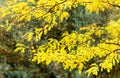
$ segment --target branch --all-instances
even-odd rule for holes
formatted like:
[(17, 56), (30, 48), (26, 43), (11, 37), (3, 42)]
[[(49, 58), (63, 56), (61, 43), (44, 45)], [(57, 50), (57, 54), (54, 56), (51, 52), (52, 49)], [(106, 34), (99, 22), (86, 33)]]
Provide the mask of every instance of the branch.
[(116, 7), (120, 8), (120, 6), (116, 4), (113, 4), (111, 3), (107, 0), (107, 2), (103, 1), (103, 2), (108, 4), (114, 7)]
[(103, 40), (102, 39), (103, 43), (107, 44), (111, 44), (115, 45), (120, 46), (119, 42), (117, 43), (109, 42), (105, 42), (107, 41)]
[(50, 12), (52, 12), (52, 9), (61, 4), (67, 1), (68, 0), (64, 0), (64, 1), (56, 4), (51, 7), (43, 16), (49, 13)]

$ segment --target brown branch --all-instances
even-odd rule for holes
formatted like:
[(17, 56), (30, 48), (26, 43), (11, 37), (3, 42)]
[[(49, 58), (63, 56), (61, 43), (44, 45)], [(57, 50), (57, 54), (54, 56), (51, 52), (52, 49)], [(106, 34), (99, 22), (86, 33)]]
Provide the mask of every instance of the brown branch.
[(116, 49), (112, 51), (102, 58), (105, 58), (111, 54), (111, 53), (115, 53), (116, 51), (120, 50), (120, 48)]
[(107, 0), (107, 2), (103, 1), (102, 2), (106, 3), (114, 7), (116, 7), (120, 8), (120, 6), (116, 4), (113, 4), (111, 3)]
[(104, 40), (101, 41), (106, 44), (111, 44), (115, 45), (120, 46), (119, 41), (118, 43), (108, 42), (107, 42)]
[(56, 4), (49, 9), (48, 12), (51, 12), (52, 9), (61, 4), (67, 1), (68, 0), (64, 0), (64, 1)]
[[(97, 62), (100, 62), (103, 61), (106, 57), (109, 56), (111, 53), (115, 53), (115, 52), (120, 50), (120, 48), (114, 50), (113, 51), (110, 51), (110, 50), (104, 48), (101, 48), (102, 49), (104, 50), (110, 51), (108, 54), (106, 54), (106, 55), (96, 60), (102, 59), (100, 61)], [(99, 47), (100, 48), (100, 47)]]
[(111, 44), (115, 45), (120, 46), (120, 44), (119, 43), (115, 43), (105, 42), (105, 44)]
[(112, 7), (116, 7), (120, 8), (120, 6), (115, 4), (108, 3), (108, 4), (114, 6)]

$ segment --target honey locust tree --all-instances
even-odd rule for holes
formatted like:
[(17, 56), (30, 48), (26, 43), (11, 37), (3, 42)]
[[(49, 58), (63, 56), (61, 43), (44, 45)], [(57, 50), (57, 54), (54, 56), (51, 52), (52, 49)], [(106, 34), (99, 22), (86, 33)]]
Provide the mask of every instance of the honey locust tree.
[[(14, 30), (14, 28), (18, 29), (22, 28), (22, 30), (27, 30), (27, 32), (25, 31), (19, 31), (16, 35), (20, 36), (21, 40), (17, 41), (16, 48), (13, 52), (19, 52), (23, 57), (25, 52), (30, 53), (30, 60), (36, 62), (37, 62), (37, 64), (43, 63), (47, 65), (48, 65), (53, 62), (58, 64), (62, 64), (63, 68), (66, 70), (73, 71), (74, 69), (78, 69), (80, 75), (85, 69), (87, 74), (88, 72), (88, 76), (90, 76), (90, 74), (96, 75), (100, 72), (105, 71), (110, 72), (113, 68), (114, 66), (118, 66), (120, 59), (120, 20), (115, 21), (111, 21), (105, 26), (98, 26), (94, 24), (91, 24), (85, 27), (80, 27), (80, 32), (74, 31), (70, 33), (66, 32), (62, 33), (61, 38), (61, 39), (48, 38), (47, 35), (52, 28), (60, 26), (58, 25), (63, 22), (69, 18), (69, 11), (67, 10), (71, 10), (74, 8), (78, 7), (79, 4), (85, 6), (87, 10), (89, 10), (91, 13), (94, 12), (98, 13), (100, 10), (103, 11), (113, 8), (117, 10), (118, 9), (120, 9), (120, 1), (118, 0), (12, 0), (14, 1), (8, 0), (10, 1), (6, 1), (6, 7), (0, 9), (2, 11), (0, 12), (2, 20), (8, 25), (4, 27), (1, 23), (1, 27), (5, 28), (7, 33), (8, 32)], [(42, 39), (47, 40), (38, 44)]]

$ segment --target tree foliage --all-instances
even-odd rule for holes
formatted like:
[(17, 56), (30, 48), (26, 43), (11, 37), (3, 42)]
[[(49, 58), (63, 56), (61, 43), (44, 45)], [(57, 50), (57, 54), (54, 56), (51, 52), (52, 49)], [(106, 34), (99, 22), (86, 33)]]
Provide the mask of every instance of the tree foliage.
[[(25, 53), (29, 54), (28, 60), (29, 59), (32, 61), (37, 62), (37, 64), (43, 63), (47, 65), (48, 65), (52, 64), (50, 63), (61, 64), (65, 70), (73, 71), (76, 69), (78, 70), (80, 75), (84, 70), (85, 70), (89, 77), (92, 74), (97, 76), (99, 72), (101, 72), (105, 71), (110, 72), (113, 68), (114, 66), (118, 66), (120, 59), (120, 18), (116, 21), (112, 21), (112, 20), (106, 25), (98, 25), (94, 23), (86, 26), (80, 27), (78, 28), (79, 32), (75, 30), (70, 32), (66, 31), (62, 31), (62, 32), (59, 39), (53, 38), (52, 36), (48, 36), (49, 32), (51, 35), (54, 33), (53, 29), (55, 28), (59, 28), (60, 25), (70, 18), (70, 11), (76, 8), (80, 5), (84, 6), (88, 10), (92, 13), (99, 13), (100, 11), (104, 11), (111, 8), (120, 9), (120, 4), (119, 0), (66, 0), (17, 0), (11, 1), (11, 0), (6, 2), (6, 7), (0, 9), (1, 18), (3, 19), (1, 25), (2, 28), (5, 29), (5, 32), (18, 31), (13, 35), (18, 35), (20, 39), (16, 39), (16, 46), (14, 50), (14, 52), (16, 52), (20, 53), (22, 57), (26, 57)], [(22, 31), (22, 30), (26, 30), (27, 31)]]

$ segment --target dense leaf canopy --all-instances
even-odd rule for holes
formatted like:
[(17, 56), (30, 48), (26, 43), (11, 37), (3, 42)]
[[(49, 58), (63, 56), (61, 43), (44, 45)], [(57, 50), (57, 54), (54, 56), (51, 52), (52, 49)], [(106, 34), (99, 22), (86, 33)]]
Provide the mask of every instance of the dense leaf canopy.
[[(92, 24), (82, 27), (79, 28), (79, 32), (77, 31), (71, 31), (71, 33), (67, 32), (69, 31), (64, 31), (61, 36), (60, 39), (56, 39), (51, 37), (48, 37), (48, 33), (54, 28), (59, 28), (59, 25), (65, 21), (70, 17), (70, 11), (73, 9), (78, 7), (78, 5), (83, 5), (88, 10), (92, 13), (97, 12), (95, 13), (99, 13), (99, 11), (104, 11), (108, 9), (114, 8), (115, 9), (120, 9), (120, 1), (118, 0), (16, 0), (12, 1), (10, 0), (6, 2), (6, 7), (0, 9), (1, 18), (3, 18), (6, 24), (6, 26), (5, 27), (2, 23), (1, 26), (2, 28), (6, 29), (6, 32), (14, 31), (15, 30), (19, 30), (17, 33), (20, 37), (21, 40), (16, 41), (16, 48), (13, 52), (20, 52), (22, 56), (24, 53), (29, 52), (30, 54), (30, 60), (39, 63), (37, 64), (44, 63), (48, 65), (53, 62), (55, 63), (62, 64), (62, 65), (65, 70), (68, 69), (71, 71), (75, 70), (73, 69), (78, 69), (79, 73), (81, 74), (84, 69), (88, 74), (89, 77), (91, 75), (89, 74), (98, 75), (98, 72), (105, 71), (109, 72), (112, 70), (113, 66), (117, 66), (119, 64), (120, 60), (120, 18), (116, 21), (110, 21), (107, 25), (103, 26), (99, 26), (95, 24)], [(22, 32), (21, 30), (27, 30)]]

